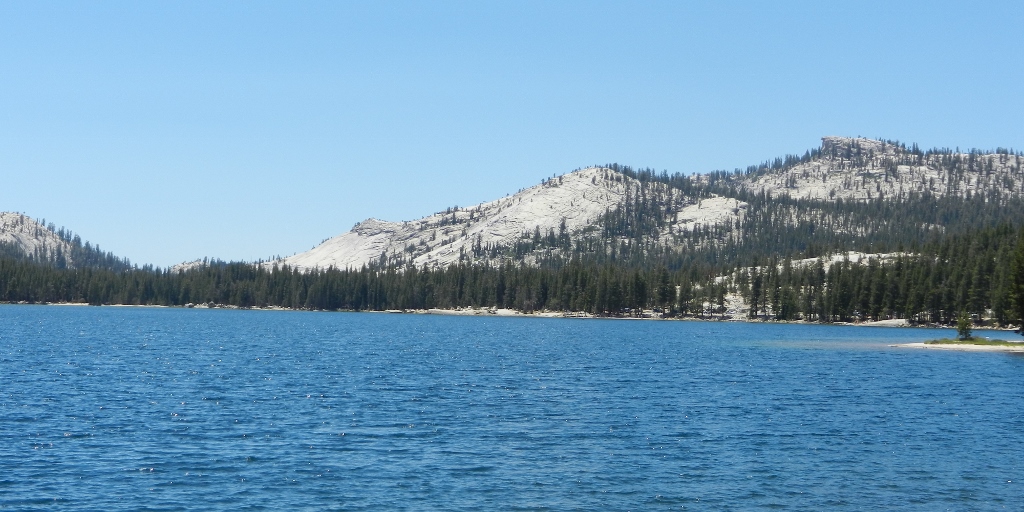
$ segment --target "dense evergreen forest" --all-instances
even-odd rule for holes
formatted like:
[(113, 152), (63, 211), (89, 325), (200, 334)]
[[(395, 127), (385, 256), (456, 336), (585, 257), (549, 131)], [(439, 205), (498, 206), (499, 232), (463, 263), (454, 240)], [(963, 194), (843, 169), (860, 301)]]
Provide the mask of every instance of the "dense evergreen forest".
[(460, 264), (441, 269), (387, 267), (307, 272), (242, 263), (216, 263), (181, 272), (153, 269), (60, 268), (18, 258), (0, 257), (0, 302), (87, 302), (91, 304), (148, 304), (174, 306), (209, 303), (245, 307), (277, 307), (319, 310), (382, 310), (468, 307), (583, 312), (612, 316), (637, 315), (646, 310), (672, 317), (714, 318), (724, 313), (727, 294), (738, 293), (750, 304), (750, 318), (834, 322), (904, 318), (914, 323), (952, 323), (957, 313), (967, 311), (978, 323), (1017, 324), (1024, 315), (1024, 235), (1005, 225), (926, 244), (917, 252), (856, 261), (843, 260), (774, 258), (717, 275), (707, 274), (696, 266), (670, 270), (665, 264), (647, 268), (573, 259), (559, 268), (508, 263), (498, 266)]

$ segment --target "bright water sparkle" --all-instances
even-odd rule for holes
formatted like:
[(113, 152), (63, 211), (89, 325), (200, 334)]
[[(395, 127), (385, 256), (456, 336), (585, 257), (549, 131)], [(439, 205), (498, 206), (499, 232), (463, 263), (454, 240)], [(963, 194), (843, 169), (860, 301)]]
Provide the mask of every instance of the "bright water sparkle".
[(820, 326), (425, 316), (374, 314), (32, 306), (0, 306), (0, 509), (208, 509), (212, 508), (380, 510), (581, 509), (595, 510), (804, 509), (1021, 509), (1024, 497), (1024, 358), (1015, 355), (897, 349), (887, 345), (948, 335), (934, 330)]

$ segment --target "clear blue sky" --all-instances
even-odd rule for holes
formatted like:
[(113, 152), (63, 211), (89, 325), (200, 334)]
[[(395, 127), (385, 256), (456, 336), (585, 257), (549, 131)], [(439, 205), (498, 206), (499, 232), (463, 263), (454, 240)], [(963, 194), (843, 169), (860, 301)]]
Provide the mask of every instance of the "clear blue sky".
[(859, 135), (916, 142), (925, 147), (1024, 148), (1024, 2), (553, 2), (0, 2), (0, 211), (20, 211), (67, 228), (133, 262), (166, 265), (205, 256), (246, 261), (305, 250), (369, 217), (407, 221), (445, 208), (493, 199), (578, 167), (609, 162), (689, 173), (740, 167), (818, 146), (822, 135)]

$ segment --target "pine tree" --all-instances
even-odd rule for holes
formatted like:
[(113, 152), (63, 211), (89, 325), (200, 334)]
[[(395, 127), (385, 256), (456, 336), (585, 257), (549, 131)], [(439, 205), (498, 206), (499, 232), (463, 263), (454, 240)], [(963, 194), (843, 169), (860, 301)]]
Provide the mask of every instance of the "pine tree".
[(956, 326), (959, 340), (967, 340), (971, 339), (972, 331), (972, 320), (969, 314), (965, 311), (961, 310), (961, 312), (957, 314), (956, 321)]
[(656, 290), (658, 305), (662, 307), (664, 312), (668, 312), (671, 308), (675, 295), (675, 289), (671, 284), (668, 272), (664, 265), (660, 265), (657, 270), (657, 290)]
[(1012, 307), (1012, 318), (1018, 322), (1017, 332), (1024, 335), (1024, 229), (1018, 236), (1017, 247), (1011, 265), (1010, 299)]

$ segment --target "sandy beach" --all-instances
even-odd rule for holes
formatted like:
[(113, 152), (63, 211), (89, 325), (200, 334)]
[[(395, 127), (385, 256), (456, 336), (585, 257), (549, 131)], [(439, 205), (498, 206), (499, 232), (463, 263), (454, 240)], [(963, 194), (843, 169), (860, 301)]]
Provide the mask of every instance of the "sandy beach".
[(1024, 342), (1020, 343), (1020, 346), (992, 345), (952, 344), (931, 344), (919, 342), (917, 343), (911, 343), (890, 345), (891, 347), (912, 348), (942, 350), (980, 352), (1001, 352), (1024, 353)]

